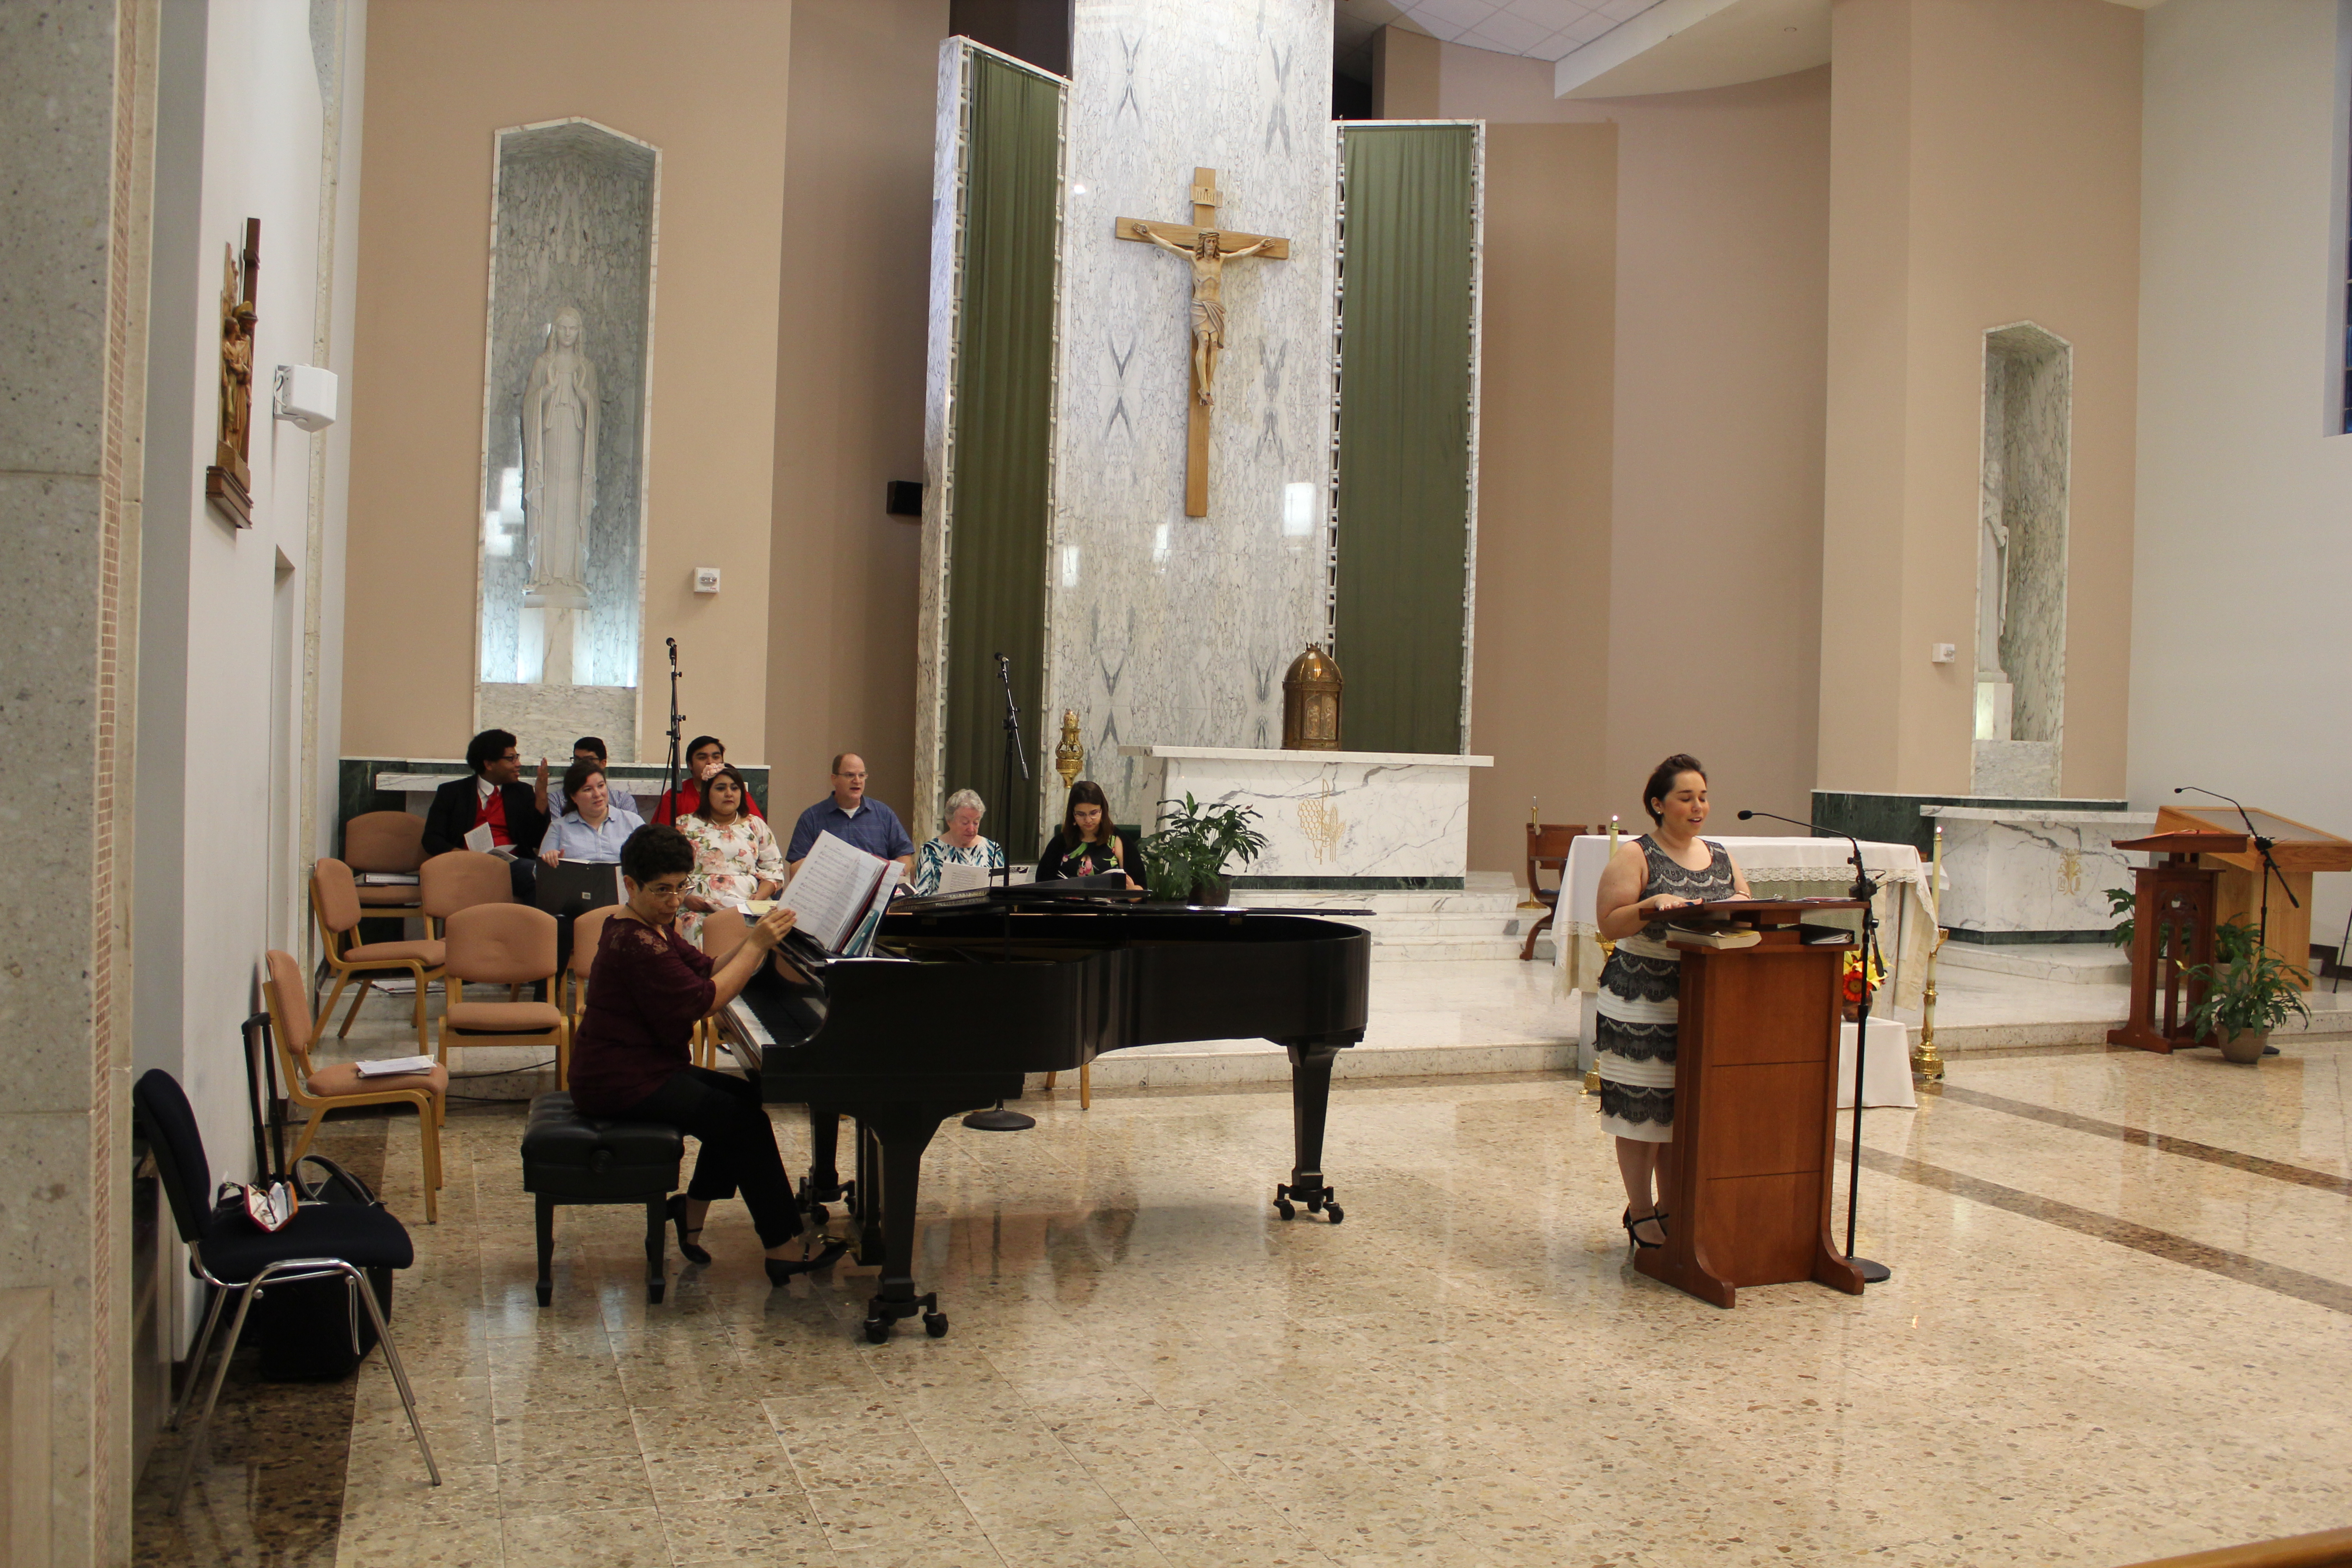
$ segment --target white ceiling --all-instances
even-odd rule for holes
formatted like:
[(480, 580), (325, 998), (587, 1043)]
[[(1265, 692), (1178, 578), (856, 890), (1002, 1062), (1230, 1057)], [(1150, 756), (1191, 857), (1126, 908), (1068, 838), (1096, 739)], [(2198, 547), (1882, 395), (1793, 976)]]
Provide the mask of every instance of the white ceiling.
[(1341, 53), (1346, 53), (1355, 33), (1366, 35), (1380, 26), (1392, 24), (1445, 40), (1492, 51), (1554, 61), (1603, 36), (1662, 0), (1339, 0), (1336, 7)]

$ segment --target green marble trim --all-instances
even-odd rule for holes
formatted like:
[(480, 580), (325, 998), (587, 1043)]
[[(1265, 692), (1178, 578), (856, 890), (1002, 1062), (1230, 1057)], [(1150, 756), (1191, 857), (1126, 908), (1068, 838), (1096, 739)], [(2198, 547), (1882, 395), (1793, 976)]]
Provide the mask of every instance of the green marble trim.
[(2119, 812), (2130, 810), (2129, 802), (2119, 800), (2006, 797), (1958, 795), (1916, 795), (1816, 790), (1811, 793), (1811, 820), (1823, 827), (1868, 841), (1912, 844), (1925, 858), (1932, 855), (1934, 819), (1920, 816), (1918, 808), (1925, 804), (2017, 811)]
[(1425, 891), (1463, 889), (1465, 879), (1457, 877), (1319, 877), (1237, 876), (1228, 879), (1230, 888), (1244, 890)]
[[(1984, 946), (2044, 944), (2071, 944), (2077, 945), (2111, 944), (2111, 935), (2108, 930), (2083, 930), (2021, 931), (1981, 931), (1953, 926), (1948, 929), (1950, 940)], [(2127, 956), (2126, 950), (2118, 949), (2118, 957)]]

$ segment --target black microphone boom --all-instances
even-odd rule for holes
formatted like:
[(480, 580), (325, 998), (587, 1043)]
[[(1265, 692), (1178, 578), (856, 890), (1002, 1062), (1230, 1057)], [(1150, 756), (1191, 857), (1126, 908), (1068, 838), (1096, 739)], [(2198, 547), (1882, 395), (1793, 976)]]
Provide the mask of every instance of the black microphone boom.
[(1856, 1022), (1856, 1042), (1845, 1254), (1867, 1284), (1881, 1282), (1892, 1275), (1886, 1266), (1854, 1255), (1858, 1202), (1860, 1137), (1864, 1095), (1864, 1070), (1868, 1048), (1867, 1029), (1874, 994), (1867, 979), (1873, 954), (1877, 947), (1874, 898), (1879, 887), (1866, 874), (1860, 843), (1856, 836), (1771, 813), (1743, 809), (1736, 815), (1743, 822), (1759, 816), (1806, 827), (1820, 835), (1848, 837), (1856, 879), (1848, 894), (1863, 902), (1861, 941), (1864, 983)]

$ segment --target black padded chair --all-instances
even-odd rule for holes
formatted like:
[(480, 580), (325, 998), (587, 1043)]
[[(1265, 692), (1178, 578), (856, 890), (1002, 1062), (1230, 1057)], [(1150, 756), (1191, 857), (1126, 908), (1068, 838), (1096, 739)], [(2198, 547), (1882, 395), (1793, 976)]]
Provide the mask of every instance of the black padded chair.
[(669, 1196), (678, 1186), (684, 1136), (670, 1125), (590, 1117), (577, 1110), (569, 1092), (556, 1091), (533, 1098), (521, 1145), (525, 1191), (535, 1195), (538, 1258), (537, 1301), (543, 1308), (551, 1302), (554, 1210), (560, 1205), (643, 1204), (646, 1217), (647, 1301), (658, 1305), (665, 1297), (666, 1228)]
[(234, 1293), (238, 1302), (173, 1499), (175, 1512), (203, 1457), (218, 1394), (253, 1301), (267, 1287), (341, 1277), (347, 1288), (353, 1347), (359, 1349), (358, 1313), (363, 1305), (382, 1344), (433, 1485), (441, 1483), (405, 1373), (374, 1290), (366, 1285), (366, 1268), (406, 1268), (414, 1260), (413, 1244), (401, 1222), (379, 1206), (352, 1204), (311, 1204), (299, 1208), (286, 1226), (266, 1233), (237, 1211), (213, 1208), (210, 1165), (192, 1108), (177, 1081), (162, 1069), (150, 1069), (133, 1086), (134, 1113), (152, 1151), (179, 1235), (188, 1247), (190, 1273), (211, 1288), (211, 1300), (170, 1426), (177, 1427), (196, 1385), (226, 1303)]

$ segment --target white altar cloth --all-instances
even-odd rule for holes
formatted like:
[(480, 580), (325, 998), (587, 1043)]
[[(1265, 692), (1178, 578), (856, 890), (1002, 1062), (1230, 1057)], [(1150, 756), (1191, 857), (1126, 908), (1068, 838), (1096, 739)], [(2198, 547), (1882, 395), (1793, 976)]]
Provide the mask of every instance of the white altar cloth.
[(1153, 745), (1121, 745), (1119, 754), (1156, 763), (1155, 799), (1180, 799), (1189, 792), (1203, 803), (1246, 805), (1260, 813), (1255, 826), (1269, 841), (1258, 858), (1236, 875), (1300, 879), (1397, 879), (1400, 885), (1460, 886), (1466, 870), (1469, 769), (1492, 766), (1490, 756)]
[[(1864, 1068), (1864, 1108), (1916, 1108), (1916, 1093), (1909, 1064), (1907, 1028), (1901, 1021), (1874, 1016), (1869, 1021), (1869, 1051)], [(1853, 1103), (1853, 1058), (1858, 1030), (1854, 1023), (1842, 1023), (1837, 1074), (1837, 1106), (1848, 1110)]]
[[(1882, 887), (1874, 901), (1880, 924), (1880, 944), (1889, 973), (1880, 999), (1906, 1008), (1918, 1007), (1925, 993), (1927, 962), (1935, 926), (1927, 888), (1927, 868), (1911, 845), (1864, 841), (1862, 847), (1864, 867)], [(1559, 994), (1597, 986), (1601, 961), (1595, 931), (1597, 883), (1609, 854), (1606, 836), (1584, 836), (1573, 840), (1562, 879), (1554, 931)], [(1852, 845), (1845, 839), (1807, 837), (1738, 837), (1703, 835), (1708, 841), (1723, 845), (1753, 888), (1759, 883), (1850, 880)]]

